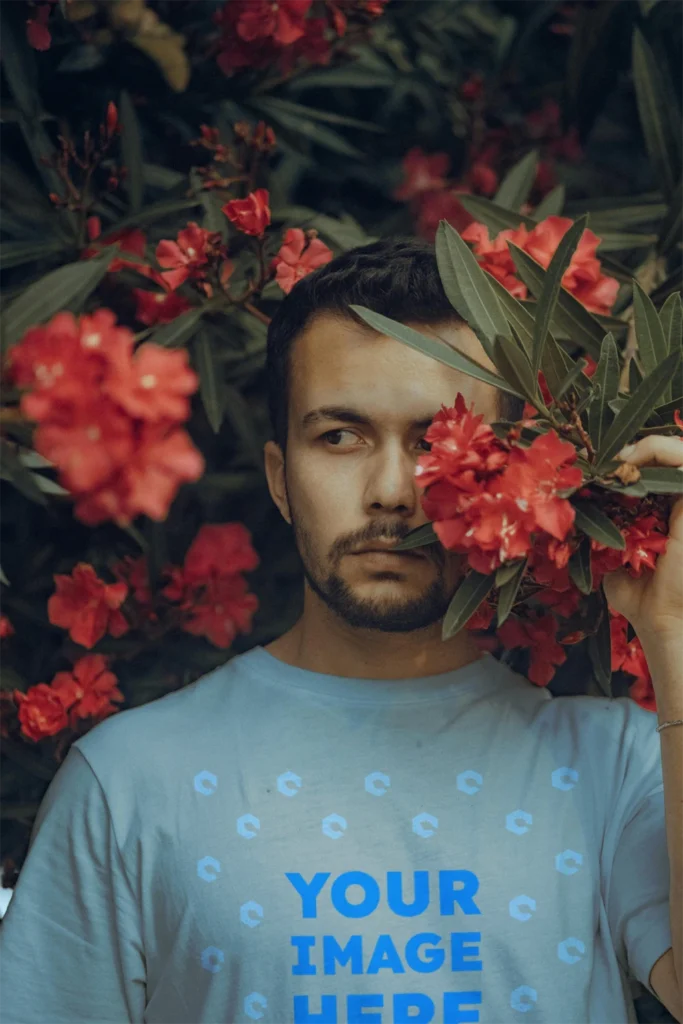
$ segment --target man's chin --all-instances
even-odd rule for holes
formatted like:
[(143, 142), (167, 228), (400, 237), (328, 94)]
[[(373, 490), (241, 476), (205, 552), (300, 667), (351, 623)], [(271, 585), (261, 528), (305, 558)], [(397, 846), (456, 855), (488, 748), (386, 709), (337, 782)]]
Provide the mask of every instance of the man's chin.
[(320, 595), (328, 606), (347, 623), (355, 628), (371, 629), (383, 632), (407, 632), (428, 628), (443, 618), (451, 600), (445, 598), (441, 587), (433, 586), (421, 594), (410, 599), (387, 595), (372, 597), (362, 596), (341, 581), (328, 581), (328, 586)]

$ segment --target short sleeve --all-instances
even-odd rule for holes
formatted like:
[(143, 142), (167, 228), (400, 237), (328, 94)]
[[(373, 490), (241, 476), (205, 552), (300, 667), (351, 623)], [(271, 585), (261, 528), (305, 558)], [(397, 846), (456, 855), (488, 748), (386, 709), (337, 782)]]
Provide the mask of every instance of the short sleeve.
[(629, 698), (621, 698), (615, 703), (624, 703), (624, 726), (619, 737), (617, 784), (614, 804), (608, 811), (609, 820), (605, 848), (608, 868), (607, 889), (607, 914), (618, 959), (629, 974), (655, 995), (649, 983), (649, 974), (656, 961), (672, 944), (669, 907), (670, 869), (667, 845), (660, 738), (656, 730), (657, 716), (639, 706)]
[(145, 1008), (145, 968), (137, 905), (122, 863), (105, 794), (86, 757), (73, 745), (44, 794), (32, 831), (27, 854), (6, 913), (0, 925), (1, 1024), (78, 1024), (142, 1022)]

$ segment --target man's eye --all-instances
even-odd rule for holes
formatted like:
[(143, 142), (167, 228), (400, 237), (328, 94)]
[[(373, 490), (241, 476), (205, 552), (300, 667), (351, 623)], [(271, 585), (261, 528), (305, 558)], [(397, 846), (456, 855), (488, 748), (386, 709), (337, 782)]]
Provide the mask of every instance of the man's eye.
[(352, 438), (356, 436), (352, 431), (341, 429), (329, 431), (322, 435), (321, 439), (326, 441), (337, 448), (342, 446), (334, 441), (342, 435), (347, 434), (351, 435)]

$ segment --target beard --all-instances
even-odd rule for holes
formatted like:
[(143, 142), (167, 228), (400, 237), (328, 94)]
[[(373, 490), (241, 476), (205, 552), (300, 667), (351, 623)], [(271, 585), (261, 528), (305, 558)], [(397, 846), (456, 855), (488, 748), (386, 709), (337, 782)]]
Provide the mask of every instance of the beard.
[[(444, 573), (445, 562), (443, 550), (437, 547), (430, 550), (428, 556), (436, 568), (436, 577), (421, 594), (402, 599), (398, 594), (394, 599), (375, 599), (359, 597), (336, 569), (325, 570), (316, 556), (310, 533), (294, 515), (290, 507), (290, 514), (298, 551), (302, 562), (304, 575), (314, 593), (338, 616), (352, 627), (388, 632), (408, 632), (428, 628), (444, 617), (456, 587), (447, 585)], [(374, 523), (361, 535), (336, 541), (330, 553), (329, 564), (335, 568), (342, 557), (360, 544), (380, 539), (402, 540), (410, 531), (401, 524), (385, 525)], [(383, 572), (376, 575), (377, 580), (400, 580), (396, 573)]]

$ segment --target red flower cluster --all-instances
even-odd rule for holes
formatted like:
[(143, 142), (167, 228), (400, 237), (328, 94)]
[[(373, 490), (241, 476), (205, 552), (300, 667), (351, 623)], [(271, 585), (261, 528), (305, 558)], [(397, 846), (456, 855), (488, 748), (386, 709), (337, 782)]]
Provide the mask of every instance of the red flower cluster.
[(38, 424), (34, 439), (35, 449), (58, 468), (62, 485), (76, 497), (75, 515), (90, 526), (110, 520), (125, 525), (142, 512), (157, 520), (164, 519), (180, 484), (197, 480), (204, 470), (204, 459), (179, 424), (189, 418), (189, 397), (199, 384), (184, 350), (169, 351), (147, 342), (134, 351), (133, 332), (117, 326), (113, 313), (103, 308), (90, 315), (82, 315), (78, 320), (68, 312), (60, 312), (47, 324), (29, 329), (8, 356), (10, 377), (27, 392), (21, 397), (21, 413)]
[(526, 449), (499, 440), (489, 426), (467, 409), (463, 395), (458, 395), (453, 409), (442, 407), (424, 437), (431, 445), (431, 452), (419, 458), (416, 473), (419, 485), (430, 489), (423, 499), (423, 508), (434, 524), (434, 529), (445, 548), (467, 555), (470, 568), (488, 574), (504, 563), (527, 556), (532, 548), (533, 538), (546, 535), (560, 542), (565, 540), (574, 522), (574, 509), (563, 493), (578, 488), (582, 481), (582, 471), (571, 466), (577, 456), (574, 446), (560, 440), (554, 430), (540, 436)]
[(18, 708), (18, 717), (22, 732), (25, 737), (36, 742), (58, 733), (67, 728), (77, 729), (79, 720), (92, 719), (99, 722), (118, 710), (112, 702), (123, 702), (124, 696), (118, 688), (116, 676), (107, 668), (107, 660), (101, 655), (87, 655), (77, 661), (72, 670), (57, 673), (50, 684), (40, 683), (30, 688), (24, 693), (16, 688), (13, 693), (14, 702)]
[[(527, 298), (527, 286), (516, 277), (516, 270), (507, 242), (511, 242), (526, 252), (543, 267), (547, 268), (562, 238), (573, 223), (569, 218), (550, 216), (529, 231), (522, 223), (518, 229), (505, 229), (490, 241), (488, 229), (482, 224), (475, 221), (462, 231), (462, 238), (474, 244), (474, 252), (479, 258), (480, 265), (501, 283), (511, 294), (520, 299)], [(596, 313), (608, 314), (616, 300), (619, 284), (615, 279), (602, 275), (600, 262), (595, 252), (601, 240), (586, 228), (562, 280), (563, 286), (589, 310)]]
[(9, 618), (5, 614), (0, 614), (0, 639), (5, 639), (11, 637), (15, 632), (14, 628)]
[(611, 671), (623, 671), (635, 677), (628, 694), (647, 710), (656, 711), (656, 701), (654, 689), (644, 652), (637, 636), (628, 637), (630, 625), (624, 616), (610, 609), (611, 649)]
[[(442, 407), (424, 436), (432, 450), (418, 459), (415, 479), (426, 491), (421, 504), (444, 548), (467, 557), (469, 568), (488, 575), (505, 563), (527, 559), (518, 600), (518, 614), (511, 615), (496, 632), (505, 648), (523, 647), (532, 651), (528, 678), (538, 685), (546, 685), (565, 658), (564, 646), (583, 640), (586, 631), (567, 622), (560, 640), (557, 616), (569, 620), (579, 611), (582, 595), (569, 573), (570, 560), (583, 539), (574, 526), (575, 510), (567, 497), (576, 491), (583, 498), (583, 472), (573, 465), (577, 450), (551, 430), (535, 439), (526, 449), (516, 444), (512, 431), (504, 441), (458, 395), (453, 408)], [(667, 545), (667, 518), (657, 497), (637, 498), (606, 492), (590, 496), (621, 533), (625, 543), (624, 550), (609, 548), (590, 538), (592, 591), (598, 590), (605, 574), (623, 568), (636, 578), (646, 569), (653, 569)], [(621, 622), (613, 626), (613, 649), (620, 651), (618, 666), (638, 677), (630, 694), (646, 707), (654, 699), (640, 645), (617, 631), (625, 628)], [(495, 603), (488, 599), (470, 618), (466, 628), (476, 631), (487, 629), (493, 620)]]
[(125, 583), (107, 584), (98, 577), (93, 567), (86, 563), (79, 563), (70, 575), (55, 575), (56, 592), (49, 598), (47, 607), (49, 621), (54, 625), (67, 629), (72, 641), (90, 649), (108, 632), (115, 637), (121, 636), (129, 630), (129, 624), (120, 609), (127, 596), (128, 589)]
[(194, 635), (207, 637), (216, 647), (226, 648), (230, 646), (238, 632), (247, 633), (251, 627), (251, 620), (258, 607), (258, 600), (255, 594), (249, 592), (243, 573), (254, 569), (260, 561), (252, 546), (250, 533), (242, 523), (235, 523), (203, 525), (186, 554), (182, 568), (172, 568), (167, 571), (172, 580), (163, 590), (165, 598), (178, 603), (183, 615), (181, 625), (184, 630)]
[(282, 245), (270, 268), (276, 271), (275, 279), (284, 293), (288, 294), (297, 282), (314, 270), (328, 263), (333, 257), (332, 251), (317, 237), (317, 233), (313, 230), (305, 233), (301, 228), (291, 228), (286, 233)]
[(45, 51), (50, 48), (52, 39), (48, 24), (52, 8), (51, 4), (55, 3), (57, 0), (50, 0), (39, 4), (31, 3), (31, 7), (35, 8), (35, 13), (33, 17), (26, 20), (27, 41), (32, 48), (41, 51)]

